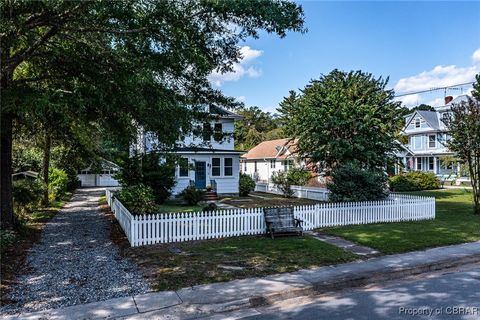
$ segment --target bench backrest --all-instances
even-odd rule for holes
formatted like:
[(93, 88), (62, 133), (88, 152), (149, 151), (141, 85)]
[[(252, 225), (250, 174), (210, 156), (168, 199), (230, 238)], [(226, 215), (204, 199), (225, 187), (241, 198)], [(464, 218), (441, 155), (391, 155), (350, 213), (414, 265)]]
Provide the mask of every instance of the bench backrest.
[(289, 227), (295, 227), (294, 212), (294, 207), (282, 207), (280, 208), (264, 208), (264, 215), (266, 223), (271, 223), (274, 228)]

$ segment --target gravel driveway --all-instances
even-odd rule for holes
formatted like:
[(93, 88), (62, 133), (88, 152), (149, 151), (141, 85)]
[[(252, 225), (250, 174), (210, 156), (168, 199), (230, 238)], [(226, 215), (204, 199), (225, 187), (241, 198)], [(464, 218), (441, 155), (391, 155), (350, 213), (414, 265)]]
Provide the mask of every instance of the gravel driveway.
[(40, 242), (34, 245), (27, 259), (31, 272), (18, 278), (18, 283), (10, 293), (10, 298), (17, 303), (0, 307), (0, 313), (11, 313), (35, 311), (103, 300), (141, 293), (149, 291), (149, 287), (135, 266), (129, 261), (121, 257), (116, 246), (109, 238), (109, 221), (98, 208), (99, 196), (103, 195), (103, 189), (78, 189), (72, 199), (45, 227)]

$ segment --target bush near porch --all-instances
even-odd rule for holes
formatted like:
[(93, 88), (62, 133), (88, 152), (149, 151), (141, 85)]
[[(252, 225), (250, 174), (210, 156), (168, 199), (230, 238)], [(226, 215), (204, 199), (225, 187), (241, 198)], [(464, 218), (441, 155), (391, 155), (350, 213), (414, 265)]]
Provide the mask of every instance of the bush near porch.
[(441, 190), (414, 192), (408, 194), (436, 197), (436, 216), (435, 220), (411, 222), (391, 223), (338, 227), (319, 229), (324, 233), (338, 236), (378, 250), (383, 253), (388, 254), (420, 250), (432, 247), (443, 246), (475, 241), (480, 241), (480, 217), (473, 214), (472, 199), (472, 190), (447, 189)]
[(389, 185), (391, 190), (398, 192), (415, 191), (440, 189), (440, 181), (434, 173), (428, 172), (415, 171), (404, 174), (397, 175), (389, 178)]

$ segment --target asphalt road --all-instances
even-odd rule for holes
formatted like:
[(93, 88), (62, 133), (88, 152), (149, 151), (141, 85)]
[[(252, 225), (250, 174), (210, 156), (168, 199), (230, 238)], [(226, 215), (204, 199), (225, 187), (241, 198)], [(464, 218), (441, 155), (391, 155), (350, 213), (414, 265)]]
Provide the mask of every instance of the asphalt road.
[(381, 284), (377, 284), (362, 288), (346, 290), (327, 295), (299, 298), (283, 301), (268, 307), (255, 309), (236, 314), (235, 318), (254, 320), (261, 319), (313, 319), (326, 319), (331, 320), (338, 319), (367, 320), (382, 319), (480, 319), (480, 263), (440, 272), (421, 275), (413, 278), (399, 280)]

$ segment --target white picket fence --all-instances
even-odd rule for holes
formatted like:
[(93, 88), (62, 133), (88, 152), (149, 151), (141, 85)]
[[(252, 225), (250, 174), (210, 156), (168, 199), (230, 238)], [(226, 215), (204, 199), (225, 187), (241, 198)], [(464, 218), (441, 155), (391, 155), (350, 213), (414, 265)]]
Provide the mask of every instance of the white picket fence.
[[(264, 234), (266, 229), (263, 214), (263, 208), (220, 210), (212, 212), (191, 212), (154, 214), (134, 216), (115, 198), (110, 190), (106, 190), (107, 201), (128, 238), (131, 246), (136, 246), (160, 243), (178, 242), (238, 236)], [(396, 194), (391, 194), (388, 199), (380, 201), (342, 203), (323, 203), (305, 206), (294, 206), (294, 217), (303, 220), (304, 231), (324, 227), (386, 222), (429, 220), (435, 218), (435, 198)]]
[[(326, 188), (310, 187), (292, 185), (291, 188), (293, 192), (293, 196), (299, 198), (303, 198), (321, 201), (328, 201), (328, 196), (329, 192)], [(275, 185), (271, 183), (262, 183), (258, 182), (255, 187), (255, 191), (268, 193), (279, 194), (283, 194), (281, 190)]]

